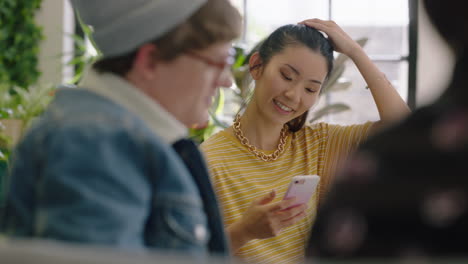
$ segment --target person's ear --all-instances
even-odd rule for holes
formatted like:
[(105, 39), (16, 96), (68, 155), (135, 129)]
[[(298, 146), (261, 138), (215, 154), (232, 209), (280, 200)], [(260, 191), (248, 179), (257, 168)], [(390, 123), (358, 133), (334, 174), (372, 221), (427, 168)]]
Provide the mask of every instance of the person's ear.
[(262, 71), (262, 61), (260, 57), (259, 52), (254, 52), (256, 53), (252, 54), (249, 60), (249, 68), (251, 75), (254, 80), (258, 80), (260, 78)]
[(132, 70), (137, 71), (140, 77), (147, 79), (152, 79), (154, 76), (155, 69), (157, 65), (156, 52), (157, 54), (157, 47), (153, 44), (143, 44), (137, 51), (134, 59), (133, 64)]

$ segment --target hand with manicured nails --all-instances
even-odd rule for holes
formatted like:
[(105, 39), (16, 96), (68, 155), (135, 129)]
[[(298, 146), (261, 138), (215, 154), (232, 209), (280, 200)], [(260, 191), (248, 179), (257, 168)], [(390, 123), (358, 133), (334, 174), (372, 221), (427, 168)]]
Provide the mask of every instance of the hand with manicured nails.
[(316, 29), (323, 32), (327, 35), (335, 50), (336, 51), (344, 54), (348, 56), (352, 55), (355, 51), (361, 49), (360, 45), (355, 41), (338, 25), (333, 21), (328, 21), (315, 18), (316, 19), (311, 19), (305, 20), (299, 23)]
[(227, 228), (231, 238), (231, 247), (234, 252), (244, 244), (253, 239), (263, 239), (273, 237), (279, 234), (283, 229), (296, 223), (305, 217), (305, 210), (307, 206), (304, 204), (292, 206), (295, 204), (295, 198), (272, 203), (277, 193), (273, 190), (268, 194), (262, 197), (255, 199), (240, 219)]

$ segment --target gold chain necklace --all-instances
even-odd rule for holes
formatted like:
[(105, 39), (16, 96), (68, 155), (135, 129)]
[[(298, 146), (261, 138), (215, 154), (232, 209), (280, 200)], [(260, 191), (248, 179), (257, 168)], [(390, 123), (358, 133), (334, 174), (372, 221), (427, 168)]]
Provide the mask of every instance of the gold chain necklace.
[(240, 140), (241, 144), (247, 147), (249, 151), (253, 153), (257, 157), (264, 161), (274, 161), (284, 152), (285, 148), (286, 140), (288, 136), (288, 129), (287, 125), (284, 125), (281, 131), (280, 135), (280, 139), (277, 148), (273, 153), (268, 155), (260, 151), (254, 146), (250, 144), (248, 139), (244, 136), (242, 131), (240, 127), (240, 115), (236, 115), (233, 125), (233, 129), (236, 137)]

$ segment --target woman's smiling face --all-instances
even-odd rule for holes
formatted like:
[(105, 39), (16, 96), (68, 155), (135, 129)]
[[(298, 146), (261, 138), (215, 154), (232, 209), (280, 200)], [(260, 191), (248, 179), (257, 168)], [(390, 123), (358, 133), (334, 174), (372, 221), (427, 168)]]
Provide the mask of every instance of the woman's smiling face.
[[(267, 64), (252, 70), (252, 75), (256, 82), (255, 94), (252, 102), (263, 116), (274, 122), (284, 124), (303, 114), (308, 110), (317, 102), (321, 88), (327, 76), (328, 67), (327, 62), (324, 56), (303, 45), (290, 45), (281, 52), (271, 57)], [(261, 63), (258, 53), (251, 60), (251, 67)]]

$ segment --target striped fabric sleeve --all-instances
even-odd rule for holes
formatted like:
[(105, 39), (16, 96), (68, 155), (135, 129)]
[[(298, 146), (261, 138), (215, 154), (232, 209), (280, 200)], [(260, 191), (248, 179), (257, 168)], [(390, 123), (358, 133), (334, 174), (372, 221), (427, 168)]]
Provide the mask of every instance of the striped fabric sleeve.
[(366, 139), (374, 122), (366, 122), (366, 123), (357, 125), (343, 126), (338, 125), (324, 124), (323, 128), (328, 136), (327, 144), (325, 150), (325, 162), (322, 174), (320, 190), (322, 200), (326, 194), (329, 187), (333, 182), (336, 172), (346, 159), (358, 146), (362, 142)]

